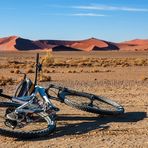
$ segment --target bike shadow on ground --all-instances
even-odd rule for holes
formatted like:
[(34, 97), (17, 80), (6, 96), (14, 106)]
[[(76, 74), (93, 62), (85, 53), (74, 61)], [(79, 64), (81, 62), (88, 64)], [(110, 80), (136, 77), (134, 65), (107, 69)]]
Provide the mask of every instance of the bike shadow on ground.
[[(147, 118), (147, 113), (145, 112), (128, 112), (120, 116), (100, 116), (90, 117), (87, 116), (87, 117), (79, 115), (58, 115), (57, 119), (57, 127), (54, 133), (50, 134), (49, 137), (33, 139), (31, 139), (31, 141), (39, 141), (47, 140), (61, 137), (71, 135), (79, 135), (84, 134), (97, 129), (101, 131), (104, 130), (108, 130), (109, 127), (108, 123), (117, 122), (121, 123), (130, 122), (137, 122), (144, 119), (145, 118)], [(59, 122), (60, 125), (58, 125)], [(18, 140), (20, 139), (15, 139)], [(30, 140), (26, 140), (29, 141), (30, 141)]]

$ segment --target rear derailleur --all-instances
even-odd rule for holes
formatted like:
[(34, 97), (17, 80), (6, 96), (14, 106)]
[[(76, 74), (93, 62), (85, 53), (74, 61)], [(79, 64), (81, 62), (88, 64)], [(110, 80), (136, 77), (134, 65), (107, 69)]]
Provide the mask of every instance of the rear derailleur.
[(26, 125), (27, 121), (28, 118), (27, 118), (25, 113), (16, 113), (14, 108), (9, 108), (6, 110), (5, 117), (6, 117), (5, 121), (5, 125), (8, 127), (13, 129), (18, 128), (22, 128)]

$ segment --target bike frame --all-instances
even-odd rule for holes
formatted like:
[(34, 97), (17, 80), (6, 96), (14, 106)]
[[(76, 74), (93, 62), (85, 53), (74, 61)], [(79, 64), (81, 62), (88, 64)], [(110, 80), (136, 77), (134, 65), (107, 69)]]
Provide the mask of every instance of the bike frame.
[[(12, 100), (13, 101), (22, 105), (20, 106), (17, 108), (16, 108), (15, 112), (18, 113), (37, 113), (49, 110), (54, 106), (50, 100), (51, 99), (53, 98), (58, 99), (58, 97), (56, 97), (50, 96), (50, 99), (49, 97), (49, 95), (47, 95), (45, 88), (42, 87), (38, 85), (36, 85), (35, 88), (34, 92), (29, 96), (17, 97), (13, 97)], [(35, 102), (37, 102), (37, 98), (36, 95), (38, 94), (39, 92), (39, 94), (43, 100), (44, 104), (44, 107), (40, 107), (42, 106), (38, 103)], [(28, 107), (30, 109), (25, 109)]]

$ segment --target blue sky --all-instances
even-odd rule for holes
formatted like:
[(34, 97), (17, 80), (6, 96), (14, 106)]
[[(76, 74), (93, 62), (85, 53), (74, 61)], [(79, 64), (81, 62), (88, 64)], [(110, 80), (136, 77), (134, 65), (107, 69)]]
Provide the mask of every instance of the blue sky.
[(148, 39), (148, 0), (0, 0), (0, 37), (15, 35), (31, 39), (59, 39), (76, 40), (83, 39), (91, 37), (95, 37), (101, 39), (118, 42), (137, 38)]

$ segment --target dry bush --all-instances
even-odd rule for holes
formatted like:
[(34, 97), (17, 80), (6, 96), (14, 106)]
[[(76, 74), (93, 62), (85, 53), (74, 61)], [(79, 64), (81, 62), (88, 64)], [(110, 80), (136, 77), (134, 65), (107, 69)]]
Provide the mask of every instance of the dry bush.
[(55, 66), (66, 66), (70, 64), (65, 63), (67, 62), (59, 59), (54, 59), (54, 61), (52, 65)]
[(80, 73), (78, 71), (74, 70), (68, 70), (67, 73)]
[(147, 66), (148, 64), (148, 59), (138, 58), (134, 61), (134, 65), (139, 66)]
[(9, 85), (13, 85), (14, 84), (14, 80), (12, 78), (8, 78), (1, 76), (0, 79), (0, 86), (4, 86), (8, 84)]
[(14, 73), (15, 71), (14, 70), (10, 70), (10, 73)]
[(105, 70), (105, 72), (113, 72), (110, 70)]
[(5, 68), (10, 66), (6, 64), (5, 66), (5, 64), (1, 64), (0, 67), (0, 69)]
[(44, 68), (43, 73), (50, 73), (50, 71), (46, 69), (45, 70)]
[(73, 70), (73, 73), (79, 73), (75, 70)]
[(18, 65), (14, 65), (14, 69), (15, 68), (19, 69), (21, 67)]
[(142, 76), (141, 79), (141, 81), (147, 81), (148, 79), (148, 77), (144, 76)]
[(13, 72), (16, 74), (20, 74), (21, 73), (19, 69), (17, 69)]
[(120, 66), (124, 67), (129, 67), (131, 65), (129, 63), (125, 63)]
[(7, 63), (8, 67), (13, 68), (17, 68), (24, 67), (26, 65), (27, 61), (23, 61), (23, 62), (12, 60), (13, 61), (8, 61), (8, 65)]
[(30, 68), (29, 68), (24, 71), (28, 74), (29, 73), (34, 73), (34, 70)]
[(97, 69), (96, 69), (95, 69), (90, 72), (92, 73), (97, 73), (101, 71)]
[(46, 66), (49, 66), (53, 64), (54, 63), (54, 59), (51, 52), (47, 52), (46, 56), (43, 58), (42, 59), (42, 64)]
[(51, 76), (47, 75), (40, 75), (39, 81), (42, 82), (51, 81)]
[(67, 73), (72, 73), (72, 71), (70, 70), (68, 70)]
[(54, 69), (50, 72), (52, 73), (55, 73), (56, 71)]
[(22, 62), (13, 60), (12, 61), (8, 61), (9, 64), (16, 64), (14, 65), (19, 64), (24, 64), (26, 62)]

